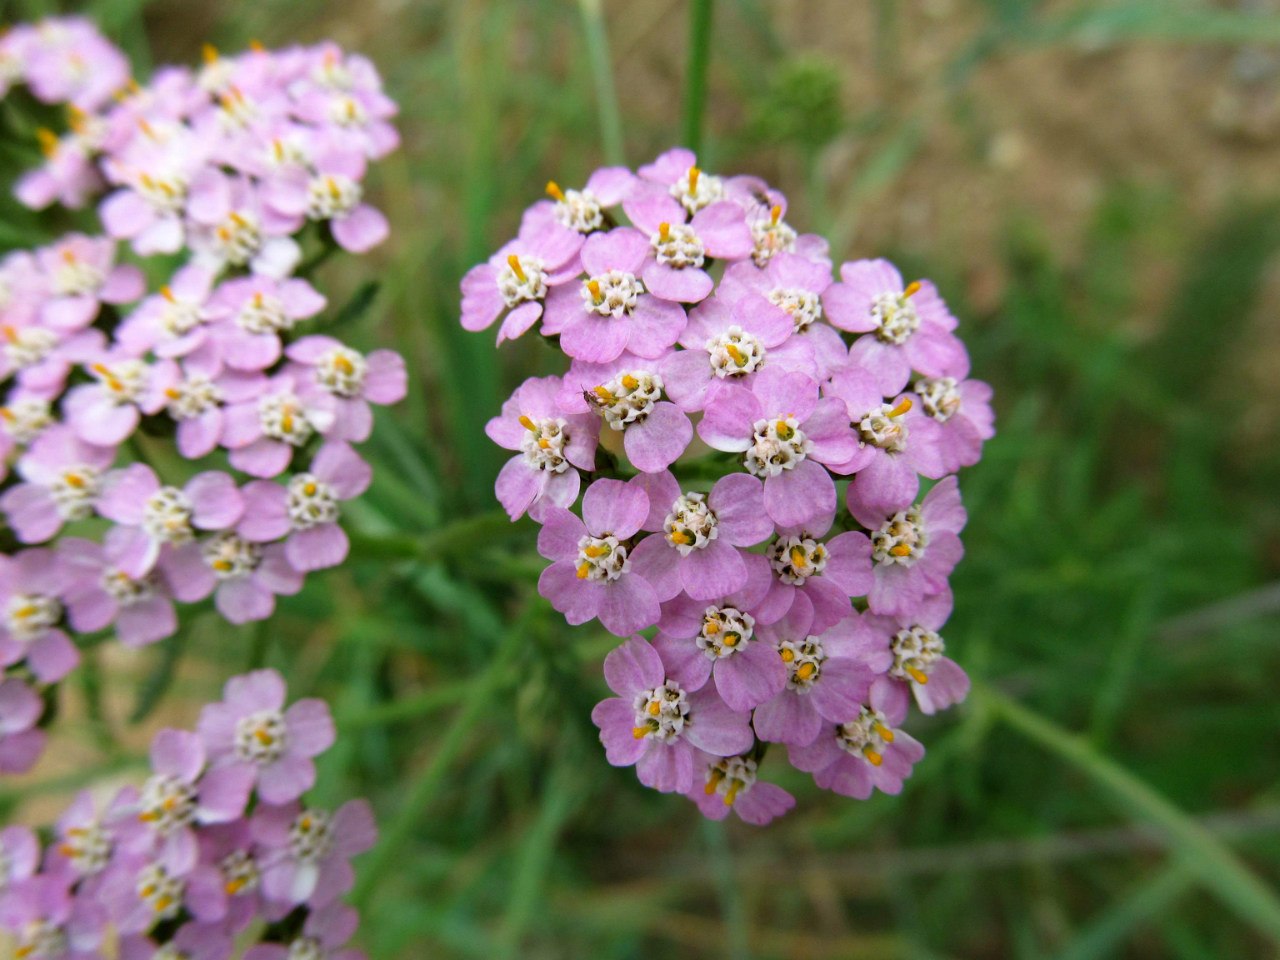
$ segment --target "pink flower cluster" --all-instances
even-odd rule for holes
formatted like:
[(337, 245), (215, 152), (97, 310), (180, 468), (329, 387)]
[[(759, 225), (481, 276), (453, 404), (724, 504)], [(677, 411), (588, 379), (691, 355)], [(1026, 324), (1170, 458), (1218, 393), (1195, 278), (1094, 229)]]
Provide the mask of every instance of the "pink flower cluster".
[[(602, 168), (579, 190), (548, 184), (549, 198), (526, 210), (518, 236), (462, 280), (462, 325), (474, 331), (499, 323), (499, 343), (535, 328), (570, 358), (566, 374), (526, 380), (486, 428), (491, 439), (514, 452), (497, 479), (497, 496), (514, 521), (526, 512), (541, 525), (537, 549), (549, 560), (538, 589), (574, 625), (594, 619), (627, 641), (605, 660), (605, 677), (614, 694), (593, 712), (610, 763), (636, 766), (640, 781), (660, 791), (686, 793), (707, 816), (765, 823), (794, 804), (789, 793), (756, 777), (768, 744), (784, 745), (791, 764), (848, 797), (898, 791), (924, 749), (902, 729), (911, 697), (928, 714), (962, 700), (969, 684), (937, 633), (951, 612), (948, 576), (963, 553), (958, 535), (966, 520), (954, 472), (977, 461), (993, 429), (990, 387), (969, 377), (969, 361), (953, 317), (931, 282), (905, 280), (885, 259), (843, 263), (834, 278), (825, 240), (798, 232), (785, 220), (786, 198), (755, 177), (717, 177), (701, 170), (691, 152), (677, 148), (638, 170)], [(656, 626), (653, 641), (631, 635)], [(921, 478), (935, 482), (921, 498)]]
[[(363, 354), (331, 336), (301, 330), (326, 308), (326, 298), (294, 271), (303, 248), (365, 250), (387, 234), (383, 216), (360, 200), (365, 166), (397, 145), (388, 118), (396, 111), (371, 64), (330, 44), (222, 57), (209, 50), (203, 69), (163, 68), (142, 88), (116, 67), (119, 54), (81, 20), (55, 21), (16, 29), (0, 38), (0, 76), (23, 80), (38, 98), (75, 104), (71, 129), (44, 167), (26, 176), (17, 193), (32, 205), (75, 202), (58, 165), (64, 148), (79, 150), (92, 170), (86, 196), (104, 184), (110, 191), (98, 209), (108, 237), (73, 234), (33, 251), (0, 258), (0, 505), (9, 540), (23, 546), (0, 557), (0, 773), (27, 769), (40, 753), (40, 690), (61, 680), (78, 662), (77, 650), (67, 633), (112, 629), (128, 647), (152, 643), (176, 632), (175, 604), (209, 599), (227, 620), (238, 624), (270, 617), (278, 596), (298, 593), (306, 573), (341, 563), (350, 544), (339, 522), (342, 502), (362, 494), (371, 481), (371, 468), (353, 449), (372, 432), (371, 405), (394, 404), (406, 394), (405, 362), (390, 349)], [(167, 255), (149, 264), (169, 279), (149, 295), (139, 266), (120, 262), (118, 241), (127, 239), (138, 256)], [(149, 445), (170, 438), (176, 454), (145, 459)], [(174, 460), (194, 462), (172, 477)], [(186, 258), (174, 272), (167, 254)]]
[[(99, 957), (109, 935), (119, 938), (116, 951), (105, 954), (127, 960), (182, 956), (194, 960), (226, 960), (234, 955), (259, 960), (295, 958), (357, 960), (364, 955), (344, 947), (358, 924), (355, 912), (337, 901), (354, 883), (350, 859), (373, 846), (377, 831), (367, 802), (351, 801), (331, 812), (309, 806), (302, 800), (317, 778), (313, 759), (334, 744), (334, 723), (323, 700), (301, 700), (285, 707), (285, 683), (276, 671), (262, 670), (229, 680), (221, 702), (204, 707), (196, 733), (169, 728), (156, 734), (151, 749), (152, 772), (141, 788), (125, 787), (106, 799), (82, 792), (58, 821), (46, 850), (31, 829), (15, 826), (0, 830), (0, 929), (14, 937), (16, 956), (57, 960)], [(240, 954), (247, 933), (257, 945)]]

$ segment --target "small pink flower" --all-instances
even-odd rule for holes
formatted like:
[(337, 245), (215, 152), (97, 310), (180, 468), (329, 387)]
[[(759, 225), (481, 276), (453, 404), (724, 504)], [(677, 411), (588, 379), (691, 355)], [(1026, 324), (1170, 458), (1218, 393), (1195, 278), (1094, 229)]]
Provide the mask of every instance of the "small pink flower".
[(13, 676), (0, 682), (0, 774), (23, 774), (33, 767), (45, 749), (46, 733), (36, 727), (44, 712), (44, 702), (40, 695), (23, 681)]
[(114, 264), (115, 242), (106, 238), (93, 238), (78, 234), (70, 234), (53, 245), (36, 252), (37, 263), (48, 280), (51, 297), (41, 309), (41, 320), (51, 329), (69, 332), (85, 328), (97, 317), (101, 303), (122, 304), (138, 299), (145, 290), (144, 278), (137, 267)]
[(288, 904), (307, 904), (315, 913), (324, 914), (325, 908), (352, 887), (354, 874), (349, 862), (352, 857), (370, 848), (378, 835), (368, 802), (360, 800), (346, 802), (334, 812), (303, 807), (296, 802), (282, 806), (262, 806), (253, 816), (251, 827), (255, 839), (264, 849), (261, 856), (263, 890), (267, 899)]
[(912, 369), (927, 376), (946, 376), (952, 367), (967, 363), (963, 345), (951, 332), (957, 324), (931, 282), (921, 280), (905, 287), (899, 271), (886, 260), (861, 260), (840, 266), (841, 281), (828, 287), (821, 299), (830, 322), (839, 329), (863, 334), (850, 349), (850, 359), (873, 372), (882, 396), (896, 395), (907, 385)]
[(582, 189), (563, 189), (553, 181), (547, 184), (549, 199), (536, 202), (527, 209), (522, 219), (522, 229), (538, 232), (570, 231), (585, 235), (609, 228), (607, 209), (618, 205), (632, 188), (635, 176), (625, 167), (607, 167), (593, 171)]
[(301, 227), (302, 217), (281, 215), (264, 203), (258, 188), (246, 179), (232, 179), (214, 168), (208, 167), (191, 182), (187, 210), (192, 223), (188, 240), (197, 264), (217, 272), (227, 267), (244, 267), (257, 275), (279, 279), (290, 275), (300, 259), (300, 248), (290, 236)]
[(285, 710), (286, 687), (281, 675), (271, 670), (263, 670), (230, 679), (224, 690), (224, 702), (204, 706), (197, 729), (204, 742), (212, 769), (241, 769), (256, 785), (258, 796), (267, 804), (283, 804), (297, 799), (316, 782), (313, 758), (334, 744), (334, 725), (326, 703), (315, 699), (300, 700)]
[(716, 757), (698, 750), (695, 755), (695, 774), (691, 788), (686, 794), (706, 817), (713, 820), (724, 820), (732, 810), (743, 822), (763, 827), (795, 806), (795, 798), (781, 787), (758, 779), (758, 762), (750, 757)]
[(160, 557), (159, 568), (138, 577), (130, 576), (117, 566), (120, 553), (128, 547), (130, 538), (123, 527), (109, 531), (103, 545), (78, 538), (62, 538), (55, 549), (75, 576), (65, 594), (68, 621), (75, 630), (86, 633), (114, 626), (117, 638), (126, 647), (144, 646), (173, 635), (177, 629), (177, 619), (173, 604), (175, 595), (190, 603), (202, 597), (172, 589), (171, 555)]
[(326, 434), (334, 423), (333, 402), (331, 396), (297, 392), (293, 376), (282, 372), (263, 385), (259, 394), (227, 406), (224, 413), (224, 428), (221, 443), (231, 451), (229, 459), (233, 466), (256, 478), (273, 478), (288, 468), (295, 452), (318, 434)]
[(217, 344), (221, 360), (230, 368), (249, 371), (265, 370), (282, 356), (281, 336), (292, 330), (299, 321), (313, 317), (325, 308), (326, 300), (305, 280), (294, 278), (280, 281), (262, 275), (229, 280), (216, 290), (208, 305), (209, 315), (220, 322), (210, 328), (208, 336)]
[(610, 764), (617, 766), (636, 765), (639, 781), (661, 792), (688, 793), (693, 787), (696, 749), (718, 757), (736, 756), (751, 748), (754, 739), (749, 726), (749, 714), (729, 708), (711, 686), (689, 693), (671, 675), (658, 651), (636, 636), (607, 655), (603, 672), (610, 688), (617, 696), (601, 701), (591, 712)]
[(941, 425), (936, 442), (944, 471), (951, 472), (976, 464), (980, 458), (984, 442), (994, 436), (994, 414), (991, 406), (992, 388), (982, 381), (947, 376), (935, 378), (921, 377), (914, 382), (911, 398), (920, 405), (921, 412)]
[(464, 329), (471, 331), (485, 330), (505, 314), (496, 342), (518, 337), (532, 327), (542, 315), (545, 301), (551, 289), (574, 279), (582, 270), (577, 256), (584, 240), (579, 233), (568, 231), (548, 231), (527, 227), (517, 238), (503, 247), (485, 263), (473, 267), (461, 281), (462, 294), (461, 321)]
[(553, 562), (540, 575), (538, 591), (574, 625), (598, 618), (606, 628), (617, 635), (627, 635), (657, 622), (660, 612), (658, 598), (646, 579), (630, 569), (629, 544), (649, 513), (649, 501), (643, 489), (619, 481), (603, 479), (592, 484), (583, 496), (583, 520), (561, 507), (548, 507), (543, 513), (543, 526), (537, 541), (540, 554)]
[(152, 349), (158, 357), (180, 357), (190, 353), (202, 345), (207, 337), (207, 324), (213, 317), (208, 304), (215, 280), (214, 272), (195, 265), (180, 268), (159, 293), (145, 298), (139, 305), (118, 327), (115, 334), (116, 341), (138, 357)]
[(887, 673), (875, 681), (889, 709), (905, 713), (910, 692), (923, 713), (931, 715), (964, 700), (970, 688), (969, 678), (961, 667), (945, 655), (945, 644), (938, 632), (951, 614), (953, 600), (950, 588), (926, 598), (911, 616), (893, 618), (867, 617), (876, 629), (882, 651), (886, 649), (891, 660)]
[(0, 556), (0, 610), (3, 618), (0, 622), (0, 664), (7, 667), (24, 660), (35, 676), (43, 683), (53, 683), (65, 677), (79, 662), (79, 653), (59, 625), (63, 615), (63, 598), (70, 584), (70, 571), (58, 555), (49, 549), (26, 549), (12, 556)]
[(830, 398), (819, 398), (817, 383), (802, 374), (767, 367), (758, 373), (750, 389), (727, 383), (710, 402), (698, 427), (699, 436), (715, 449), (744, 453), (744, 469), (764, 479), (765, 509), (779, 526), (799, 526), (835, 512), (835, 483), (823, 465), (839, 464), (850, 457), (856, 444), (843, 404)]
[(143, 405), (147, 402), (152, 368), (147, 362), (119, 348), (113, 348), (86, 367), (96, 382), (73, 387), (66, 395), (63, 404), (66, 421), (83, 442), (104, 445), (117, 445), (129, 438), (140, 423)]
[(244, 503), (233, 479), (227, 474), (212, 470), (198, 474), (182, 488), (163, 485), (150, 466), (136, 463), (106, 475), (97, 509), (101, 515), (118, 523), (126, 532), (122, 537), (117, 564), (130, 578), (141, 578), (154, 567), (165, 544), (180, 545), (191, 540), (197, 530), (222, 530), (234, 526), (244, 511)]
[(361, 442), (369, 438), (372, 428), (372, 415), (369, 404), (388, 405), (400, 402), (407, 394), (407, 373), (403, 357), (391, 350), (379, 350), (363, 355), (332, 337), (316, 335), (301, 338), (286, 349), (286, 356), (300, 367), (296, 381), (302, 394), (310, 392), (331, 397), (334, 421), (326, 435), (329, 439)]
[(66, 523), (86, 519), (93, 515), (103, 475), (114, 460), (116, 449), (84, 443), (67, 427), (57, 424), (36, 439), (18, 463), (18, 472), (25, 481), (10, 488), (0, 498), (0, 506), (16, 536), (22, 543), (39, 543), (54, 537)]
[(62, 948), (60, 952), (52, 954), (53, 960), (98, 960), (107, 925), (107, 917), (101, 905), (72, 895), (65, 879), (51, 876), (36, 876), (6, 896), (4, 922), (6, 930), (14, 932), (15, 956), (38, 956), (50, 942)]
[(485, 431), (494, 442), (507, 449), (519, 451), (500, 471), (496, 485), (497, 498), (514, 521), (528, 511), (538, 520), (548, 504), (568, 508), (576, 501), (580, 488), (580, 470), (593, 471), (600, 424), (599, 418), (586, 413), (568, 414), (559, 409), (557, 399), (563, 383), (559, 377), (527, 379), (503, 405), (502, 412), (487, 423)]
[(359, 951), (344, 947), (353, 935), (358, 924), (358, 916), (352, 908), (339, 904), (334, 904), (324, 909), (309, 913), (300, 933), (289, 945), (273, 943), (260, 944), (250, 948), (244, 955), (244, 960), (290, 960), (299, 956), (319, 960), (364, 960), (364, 954)]

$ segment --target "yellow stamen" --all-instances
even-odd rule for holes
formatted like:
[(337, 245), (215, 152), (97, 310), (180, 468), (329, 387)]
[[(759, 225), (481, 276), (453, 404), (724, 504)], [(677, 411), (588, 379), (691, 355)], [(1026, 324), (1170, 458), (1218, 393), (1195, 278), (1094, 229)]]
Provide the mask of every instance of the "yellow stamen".
[(673, 527), (670, 533), (670, 538), (674, 543), (682, 545), (688, 545), (694, 543), (694, 539), (687, 534), (677, 528)]
[(610, 552), (609, 548), (603, 546), (591, 545), (583, 549), (583, 552), (586, 556), (594, 559), (606, 555)]
[(883, 724), (876, 722), (873, 726), (874, 732), (883, 740), (887, 743), (892, 743), (895, 738), (894, 732), (889, 728)]
[(771, 209), (771, 223), (775, 226), (779, 223), (782, 215), (782, 207), (779, 205), (774, 205)]
[(735, 647), (741, 639), (741, 635), (734, 632), (727, 632), (723, 640), (723, 645), (730, 648)]
[(160, 289), (161, 296), (167, 301), (171, 303), (177, 302), (171, 288), (167, 284)]
[(890, 554), (896, 557), (905, 557), (910, 555), (912, 551), (911, 547), (906, 544), (899, 544), (892, 547), (889, 551)]
[(805, 681), (810, 679), (815, 671), (815, 665), (811, 662), (802, 663), (797, 669), (795, 675), (798, 680)]
[(797, 545), (792, 547), (789, 552), (790, 559), (793, 567), (800, 569), (804, 568), (809, 564), (803, 548)]
[(734, 343), (729, 343), (725, 345), (726, 351), (738, 367), (745, 366), (747, 359), (740, 349)]
[(793, 650), (784, 648), (780, 652), (781, 659), (786, 663), (792, 662), (795, 658), (795, 654)]
[(211, 65), (217, 62), (219, 58), (218, 50), (212, 44), (206, 43), (202, 45), (202, 56), (205, 63)]
[(701, 173), (700, 169), (695, 166), (689, 169), (688, 174), (688, 190), (691, 195), (696, 195), (699, 178)]
[(551, 446), (551, 442), (546, 438), (542, 437), (537, 440), (539, 448), (544, 449), (549, 449)]
[(638, 379), (628, 373), (621, 378), (621, 382), (626, 389), (631, 390), (635, 390), (639, 385)]
[(922, 287), (921, 281), (912, 281), (905, 289), (903, 293), (903, 299), (907, 299), (919, 292)]
[(242, 889), (245, 884), (245, 880), (241, 878), (236, 878), (226, 883), (224, 887), (225, 892), (229, 895), (234, 896)]
[(308, 496), (314, 496), (318, 489), (316, 483), (310, 482), (304, 485), (304, 493)]
[(590, 564), (584, 561), (577, 569), (576, 574), (578, 579), (586, 579), (589, 575), (591, 567)]
[(706, 620), (704, 624), (703, 632), (711, 636), (713, 636), (720, 631), (720, 626), (718, 622), (714, 620)]
[(650, 727), (633, 727), (633, 739), (643, 739), (650, 731)]
[(598, 397), (605, 401), (612, 401), (615, 399), (612, 393), (602, 385), (599, 385), (593, 388), (594, 391)]
[(663, 222), (659, 224), (659, 241), (665, 243), (670, 239), (670, 222)]
[(775, 426), (778, 437), (783, 440), (790, 440), (794, 435), (794, 430), (787, 424), (785, 420), (777, 420)]
[(220, 572), (228, 572), (233, 568), (233, 564), (229, 561), (224, 559), (217, 559), (212, 562), (211, 566), (216, 570)]
[(46, 128), (39, 128), (36, 133), (40, 148), (43, 154), (47, 157), (53, 157), (56, 153), (58, 149), (59, 143), (58, 137), (53, 131)]
[(518, 256), (513, 253), (507, 257), (508, 264), (521, 283), (526, 282), (528, 277), (523, 269)]
[(534, 421), (526, 415), (521, 415), (518, 422), (529, 431), (534, 432), (538, 432), (538, 428)]
[(85, 486), (85, 480), (80, 474), (72, 472), (64, 475), (64, 481), (70, 486), (76, 489), (83, 489)]
[(874, 766), (879, 767), (883, 761), (883, 756), (870, 747), (866, 747), (863, 751), (865, 758)]
[(163, 913), (169, 909), (173, 904), (173, 899), (167, 895), (163, 895), (155, 900), (154, 907), (156, 913)]
[(353, 371), (353, 365), (349, 359), (344, 355), (339, 355), (334, 358), (333, 363), (336, 368), (343, 374), (350, 375)]
[(742, 781), (734, 781), (730, 786), (724, 797), (724, 804), (727, 806), (732, 806), (741, 787)]
[(593, 279), (587, 282), (586, 285), (593, 298), (594, 302), (598, 304), (602, 302), (603, 298), (600, 282)]
[(928, 675), (916, 668), (910, 667), (906, 667), (905, 669), (915, 682), (924, 685), (928, 683)]
[(660, 715), (661, 707), (657, 701), (653, 701), (648, 704), (647, 711), (650, 715), (656, 717)]
[(5, 339), (12, 343), (17, 341), (18, 335), (16, 328), (11, 325), (5, 325), (0, 328), (0, 334), (2, 334)]
[(719, 770), (712, 770), (704, 789), (705, 794), (709, 796), (715, 793), (719, 783), (724, 779), (725, 774)]
[(267, 730), (260, 728), (254, 731), (254, 735), (258, 742), (265, 746), (274, 743), (274, 739)]
[(266, 49), (262, 42), (256, 39), (251, 39), (249, 42), (249, 46), (252, 51), (256, 53), (263, 53)]
[(137, 122), (139, 128), (144, 135), (151, 139), (155, 139), (156, 137), (155, 131), (146, 118), (139, 118)]
[(903, 416), (912, 409), (913, 403), (910, 398), (904, 396), (886, 415), (891, 418), (895, 418)]
[(554, 180), (550, 180), (546, 185), (546, 193), (554, 199), (561, 202), (565, 201), (565, 196), (561, 188)]

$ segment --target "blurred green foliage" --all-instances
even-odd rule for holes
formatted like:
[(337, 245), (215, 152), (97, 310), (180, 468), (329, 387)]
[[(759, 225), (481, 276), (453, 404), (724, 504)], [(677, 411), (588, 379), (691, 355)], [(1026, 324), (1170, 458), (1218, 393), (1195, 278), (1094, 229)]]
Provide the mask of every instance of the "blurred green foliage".
[[(356, 549), (345, 567), (316, 578), (266, 625), (238, 631), (197, 616), (178, 644), (105, 665), (67, 699), (103, 706), (81, 736), (105, 738), (103, 765), (0, 795), (6, 814), (116, 769), (139, 751), (126, 719), (156, 706), (188, 715), (230, 672), (266, 662), (283, 669), (295, 691), (330, 697), (342, 732), (320, 780), (328, 802), (363, 793), (375, 801), (385, 836), (359, 870), (364, 942), (373, 960), (416, 957), (631, 958), (664, 953), (713, 958), (1246, 958), (1272, 955), (1280, 941), (1274, 883), (1280, 875), (1278, 567), (1280, 455), (1259, 410), (1276, 412), (1280, 351), (1257, 318), (1274, 325), (1278, 198), (1240, 193), (1205, 207), (1155, 172), (1133, 180), (1097, 163), (1103, 181), (1073, 252), (1027, 199), (993, 205), (987, 282), (974, 277), (971, 253), (934, 242), (867, 245), (865, 217), (908, 189), (928, 134), (942, 125), (978, 142), (986, 119), (973, 88), (991, 58), (1166, 40), (1276, 41), (1280, 18), (1192, 4), (954, 3), (961, 42), (921, 101), (895, 101), (916, 5), (870, 4), (876, 57), (841, 63), (807, 50), (778, 26), (784, 14), (759, 0), (716, 4), (704, 141), (709, 168), (765, 173), (794, 198), (789, 220), (830, 231), (838, 257), (878, 252), (936, 279), (962, 320), (976, 375), (995, 384), (1000, 434), (961, 482), (970, 515), (947, 644), (979, 683), (966, 707), (910, 726), (930, 750), (902, 796), (859, 803), (821, 794), (800, 774), (782, 776), (800, 810), (768, 830), (704, 824), (687, 800), (656, 796), (604, 762), (588, 713), (603, 691), (599, 663), (614, 641), (594, 627), (570, 628), (537, 595), (533, 525), (497, 514), (491, 484), (502, 459), (482, 428), (522, 377), (558, 370), (561, 360), (533, 339), (501, 349), (457, 327), (457, 282), (467, 266), (504, 241), (547, 178), (574, 184), (621, 146), (633, 164), (670, 145), (680, 127), (687, 17), (681, 3), (567, 4), (547, 0), (201, 3), (101, 0), (84, 6), (141, 62), (194, 61), (205, 39), (227, 49), (334, 36), (374, 57), (403, 108), (404, 148), (373, 174), (394, 225), (393, 241), (372, 259), (334, 258), (318, 274), (356, 346), (393, 345), (408, 355), (414, 388), (402, 407), (381, 416), (366, 451), (377, 467), (371, 492), (347, 510)], [(4, 200), (0, 244), (37, 243), (36, 221)], [(850, 97), (848, 82), (874, 76), (891, 92), (870, 103)], [(54, 3), (5, 3), (5, 17), (36, 16)], [(23, 160), (21, 138), (4, 137), (5, 170)], [(1251, 380), (1252, 344), (1277, 351)], [(836, 4), (805, 25), (836, 25), (846, 7)], [(603, 77), (616, 68), (624, 110)]]

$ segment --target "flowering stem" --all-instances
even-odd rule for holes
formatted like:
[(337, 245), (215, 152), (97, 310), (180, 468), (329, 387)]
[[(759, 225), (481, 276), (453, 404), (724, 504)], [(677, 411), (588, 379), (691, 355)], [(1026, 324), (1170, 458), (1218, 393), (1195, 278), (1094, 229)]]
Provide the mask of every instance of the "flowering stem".
[(693, 0), (691, 7), (691, 18), (684, 112), (683, 139), (684, 145), (696, 153), (700, 152), (703, 118), (706, 96), (706, 83), (710, 52), (713, 0)]
[(604, 155), (607, 163), (615, 165), (625, 165), (624, 145), (616, 87), (614, 82), (611, 53), (602, 12), (602, 0), (578, 0), (586, 38), (589, 61), (594, 81)]
[(1218, 895), (1221, 900), (1275, 941), (1280, 943), (1280, 898), (1244, 863), (1203, 826), (1114, 761), (1097, 752), (1084, 738), (1064, 730), (993, 688), (974, 683), (974, 692), (982, 704), (1020, 733), (1078, 768), (1136, 816), (1161, 831), (1180, 860), (1197, 875), (1200, 882)]

